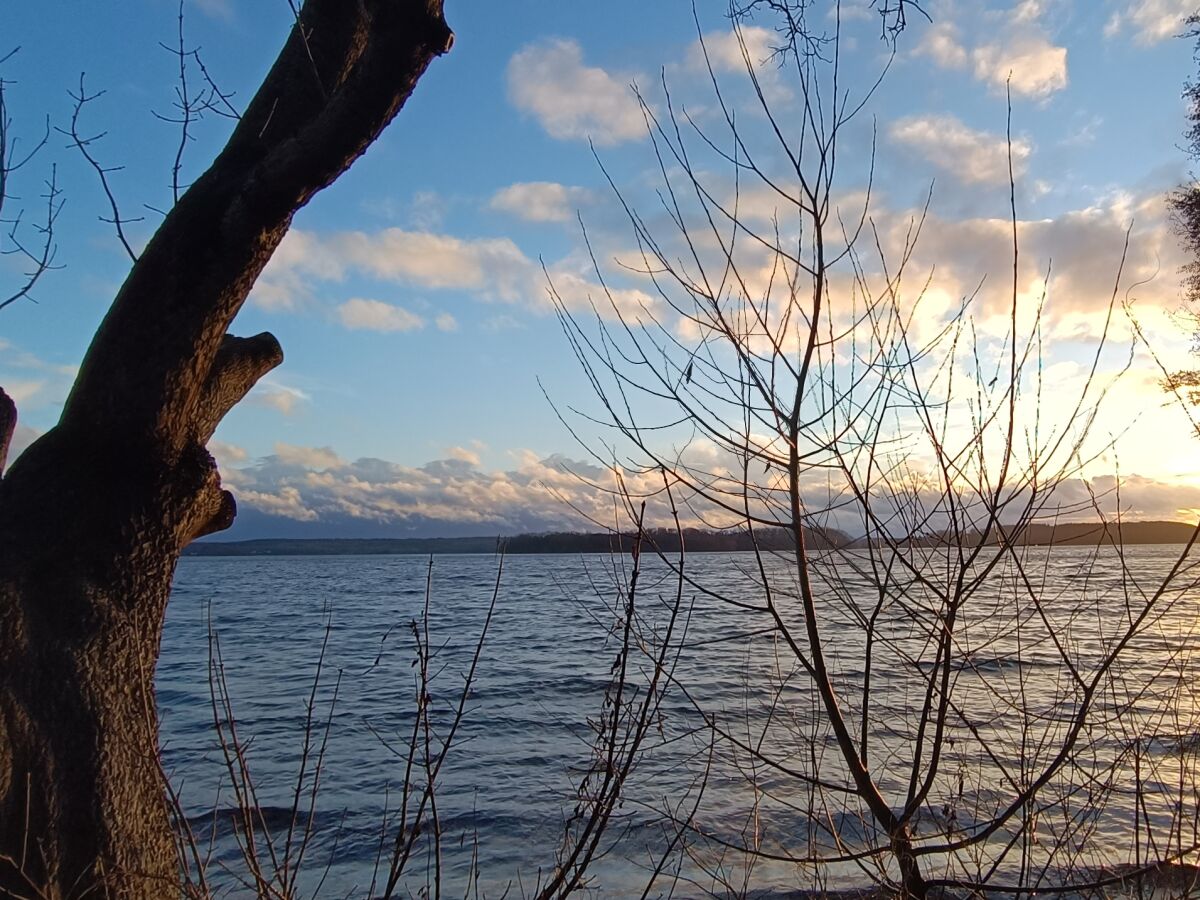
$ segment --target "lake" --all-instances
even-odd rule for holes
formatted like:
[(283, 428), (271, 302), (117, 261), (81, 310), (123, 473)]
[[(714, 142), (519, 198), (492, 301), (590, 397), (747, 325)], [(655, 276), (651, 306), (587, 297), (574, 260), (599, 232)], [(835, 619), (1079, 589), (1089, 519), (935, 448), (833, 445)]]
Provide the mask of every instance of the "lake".
[[(921, 746), (927, 775), (934, 740), (941, 748), (913, 829), (917, 845), (946, 846), (980, 830), (1056, 759), (1065, 739), (1075, 743), (1039, 793), (985, 840), (923, 859), (926, 876), (1052, 882), (1064, 868), (1083, 873), (1172, 853), (1190, 862), (1200, 823), (1195, 635), (1200, 599), (1189, 563), (1165, 592), (1158, 588), (1182, 547), (1023, 549), (960, 595), (948, 664), (938, 654), (938, 584), (962, 584), (946, 550), (925, 550), (912, 572), (882, 576), (863, 550), (822, 558), (815, 576), (830, 677), (853, 735), (870, 741), (869, 768), (891, 806), (902, 807), (910, 789), (912, 748)], [(209, 629), (217, 636), (240, 739), (257, 788), (256, 801), (277, 840), (287, 831), (304, 744), (306, 709), (326, 638), (300, 819), (306, 822), (314, 760), (326, 740), (300, 886), (321, 896), (365, 896), (383, 845), (395, 840), (380, 824), (401, 805), (405, 753), (414, 727), (414, 620), (422, 619), (428, 582), (433, 725), (445, 732), (492, 598), (499, 560), (485, 556), (384, 556), (185, 558), (180, 561), (163, 640), (157, 680), (164, 760), (202, 850), (211, 849), (210, 876), (233, 896), (244, 892), (231, 825), (238, 805), (213, 728)], [(644, 553), (637, 599), (641, 647), (657, 647), (677, 594), (683, 601), (670, 644), (673, 672), (612, 825), (591, 889), (608, 897), (636, 896), (663, 852), (674, 847), (655, 892), (689, 896), (757, 890), (773, 893), (868, 886), (883, 866), (867, 851), (882, 840), (861, 800), (837, 787), (849, 777), (810, 680), (761, 608), (762, 579), (771, 584), (780, 620), (804, 636), (793, 560), (769, 558), (761, 572), (752, 554), (692, 554), (683, 586), (668, 566)], [(593, 723), (606, 720), (604, 701), (619, 643), (612, 634), (630, 557), (528, 555), (504, 559), (495, 609), (463, 722), (436, 784), (442, 870), (448, 894), (525, 894), (550, 870), (592, 757)], [(1072, 731), (1090, 675), (1119, 644), (1122, 660), (1097, 679), (1086, 724)], [(415, 896), (439, 861), (420, 841), (405, 882)], [(943, 733), (920, 725), (930, 686), (949, 697)], [(644, 696), (647, 655), (633, 652), (628, 698)], [(753, 846), (760, 854), (750, 862), (733, 846)], [(813, 866), (814, 856), (840, 858), (833, 865)], [(970, 570), (982, 576), (992, 550)], [(694, 826), (672, 841), (685, 817)]]

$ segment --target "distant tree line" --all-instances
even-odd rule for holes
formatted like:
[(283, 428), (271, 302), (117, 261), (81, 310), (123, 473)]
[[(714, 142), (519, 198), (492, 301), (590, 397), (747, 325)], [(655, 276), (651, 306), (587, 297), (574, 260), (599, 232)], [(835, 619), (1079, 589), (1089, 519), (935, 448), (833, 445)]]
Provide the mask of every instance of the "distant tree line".
[[(690, 552), (732, 552), (760, 550), (769, 551), (794, 551), (796, 547), (794, 534), (782, 528), (758, 529), (751, 533), (744, 530), (724, 531), (689, 528), (679, 531), (663, 528), (646, 529), (644, 541), (662, 552), (677, 554), (681, 548)], [(506, 539), (505, 548), (508, 553), (552, 553), (617, 552), (631, 548), (635, 539), (634, 534), (557, 532), (519, 535)], [(845, 533), (835, 529), (806, 529), (805, 544), (809, 549), (827, 549), (847, 546), (853, 541)]]
[[(409, 555), (494, 553), (502, 549), (509, 554), (597, 553), (627, 553), (635, 542), (635, 534), (608, 532), (544, 532), (502, 537), (335, 539), (264, 539), (241, 541), (200, 541), (184, 549), (185, 556), (302, 555)], [(1006, 542), (1018, 545), (1092, 546), (1102, 544), (1186, 544), (1194, 527), (1180, 522), (1152, 521), (1122, 523), (1078, 522), (1053, 525), (1027, 524), (1017, 533), (994, 532), (984, 537), (978, 531), (957, 537), (946, 531), (912, 535), (901, 542), (914, 546), (1001, 544)], [(748, 551), (787, 552), (796, 550), (793, 533), (781, 528), (757, 529), (752, 533), (744, 531), (721, 531), (690, 528), (678, 533), (670, 529), (648, 529), (642, 541), (662, 552), (676, 554), (682, 548), (688, 552), (743, 552)], [(868, 546), (865, 540), (833, 528), (806, 528), (804, 541), (808, 550), (827, 550)]]
[[(453, 538), (305, 539), (264, 539), (241, 541), (204, 541), (193, 543), (183, 553), (192, 556), (293, 555), (463, 554), (493, 553), (502, 549), (511, 554), (628, 552), (635, 542), (634, 533), (598, 532), (548, 532), (522, 534), (510, 537), (485, 536)], [(791, 533), (783, 529), (760, 529), (751, 534), (745, 532), (684, 529), (681, 533), (684, 550), (695, 552), (730, 552), (759, 550), (772, 551), (795, 551), (795, 543)], [(837, 529), (813, 529), (806, 532), (805, 541), (810, 550), (850, 546), (853, 539)], [(649, 529), (642, 542), (664, 552), (677, 553), (681, 548), (681, 534), (667, 529)]]
[(1016, 530), (1000, 527), (985, 535), (978, 531), (956, 534), (949, 531), (939, 531), (910, 536), (907, 542), (914, 546), (961, 546), (965, 547), (1010, 545), (1021, 546), (1079, 546), (1153, 544), (1184, 544), (1188, 542), (1195, 528), (1194, 524), (1167, 521), (1109, 522), (1096, 521), (1049, 524), (1026, 523)]

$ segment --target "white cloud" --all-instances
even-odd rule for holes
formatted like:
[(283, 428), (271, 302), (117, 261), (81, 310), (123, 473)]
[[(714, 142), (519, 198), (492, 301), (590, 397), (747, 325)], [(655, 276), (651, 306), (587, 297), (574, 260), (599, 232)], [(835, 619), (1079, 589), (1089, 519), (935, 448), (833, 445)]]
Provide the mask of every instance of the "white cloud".
[(1016, 7), (1009, 27), (1003, 28), (1003, 34), (992, 41), (969, 50), (961, 41), (958, 28), (952, 22), (940, 22), (928, 28), (914, 52), (930, 59), (942, 69), (963, 69), (970, 65), (976, 78), (987, 83), (996, 91), (1003, 92), (1010, 83), (1013, 95), (1044, 99), (1068, 85), (1067, 50), (1050, 42), (1035, 24), (1045, 10), (1045, 0), (1026, 0)]
[(246, 450), (239, 446), (218, 440), (210, 440), (206, 447), (222, 468), (231, 467), (236, 463), (241, 463), (248, 460), (248, 454)]
[(476, 467), (481, 464), (481, 458), (477, 453), (469, 449), (455, 445), (447, 450), (449, 458), (467, 463)]
[[(466, 447), (451, 447), (446, 457), (418, 466), (406, 466), (378, 459), (341, 460), (331, 448), (308, 448), (277, 445), (276, 453), (238, 470), (228, 482), (241, 506), (302, 522), (320, 522), (332, 533), (345, 521), (373, 522), (390, 529), (416, 526), (425, 529), (440, 523), (475, 526), (482, 533), (510, 533), (561, 529), (580, 530), (593, 527), (587, 519), (612, 522), (612, 496), (587, 480), (611, 489), (615, 481), (608, 470), (556, 456), (543, 459), (528, 451), (517, 452), (515, 466), (507, 471), (482, 471), (478, 452)], [(662, 486), (652, 475), (629, 474), (627, 484), (634, 490), (651, 491)]]
[(46, 382), (42, 380), (7, 380), (3, 386), (5, 391), (17, 406), (19, 410), (24, 405), (33, 400), (46, 387)]
[(438, 329), (444, 332), (452, 332), (458, 330), (458, 323), (454, 316), (448, 313), (440, 313), (435, 320), (435, 324)]
[(529, 46), (516, 53), (509, 62), (507, 73), (509, 98), (518, 109), (533, 116), (552, 137), (559, 139), (590, 139), (599, 145), (612, 145), (645, 136), (645, 124), (641, 110), (628, 84), (632, 79), (615, 77), (602, 68), (584, 65), (582, 49), (576, 40), (554, 39)]
[(316, 448), (291, 445), (278, 441), (274, 446), (275, 458), (281, 465), (317, 470), (324, 470), (342, 467), (343, 462), (337, 454), (329, 447), (322, 447)]
[(704, 35), (702, 45), (699, 40), (693, 44), (688, 53), (688, 64), (693, 70), (702, 71), (707, 69), (705, 56), (715, 72), (745, 72), (747, 56), (752, 66), (757, 69), (772, 67), (775, 55), (774, 46), (779, 43), (779, 36), (769, 29), (758, 26), (745, 26), (736, 31), (713, 32)]
[(1112, 37), (1126, 30), (1133, 31), (1136, 42), (1142, 45), (1151, 45), (1178, 35), (1183, 31), (1187, 17), (1198, 12), (1196, 0), (1127, 0), (1119, 10), (1113, 14), (1105, 29), (1105, 36)]
[(1045, 0), (1021, 0), (1014, 9), (1013, 16), (1014, 20), (1019, 23), (1024, 23), (1036, 21), (1045, 12), (1046, 4)]
[(920, 55), (927, 56), (942, 68), (956, 69), (966, 67), (969, 57), (967, 51), (960, 41), (958, 30), (952, 23), (940, 22), (925, 29), (924, 35), (916, 47), (915, 52)]
[(260, 276), (249, 297), (250, 303), (263, 309), (280, 312), (292, 312), (309, 305), (315, 300), (310, 286), (313, 279), (325, 281), (342, 281), (345, 276), (345, 267), (333, 249), (326, 245), (315, 233), (293, 228), (287, 233)]
[(1012, 9), (1011, 19), (1016, 25), (1036, 25), (1044, 18), (1056, 12), (1062, 17), (1068, 17), (1072, 12), (1070, 7), (1076, 0), (1019, 0)]
[[(427, 533), (445, 525), (484, 534), (593, 529), (614, 523), (612, 470), (556, 455), (543, 459), (529, 451), (516, 452), (514, 465), (506, 470), (483, 470), (478, 453), (463, 447), (448, 448), (446, 457), (414, 467), (377, 459), (341, 460), (332, 449), (278, 446), (277, 453), (239, 470), (230, 484), (241, 507), (316, 525), (329, 536), (350, 522), (377, 524), (381, 532), (408, 528)], [(1122, 479), (1121, 501), (1128, 518), (1170, 519), (1186, 517), (1191, 509), (1200, 507), (1200, 487), (1162, 478), (1134, 475)], [(1056, 505), (1087, 511), (1090, 488), (1110, 510), (1115, 497), (1113, 477), (1101, 474), (1086, 481), (1070, 478), (1058, 488), (1048, 512)], [(634, 497), (661, 493), (661, 480), (652, 473), (624, 472), (623, 483)], [(694, 447), (689, 461), (707, 471), (721, 470), (722, 462), (709, 444)], [(824, 473), (807, 485), (815, 509), (827, 503), (829, 489)], [(701, 525), (703, 504), (688, 496), (681, 504), (685, 525)], [(647, 524), (671, 526), (666, 504), (651, 502)]]
[[(288, 297), (288, 302), (274, 304), (276, 309), (297, 309), (314, 302), (316, 286), (323, 281), (338, 283), (355, 274), (383, 281), (434, 289), (468, 291), (483, 300), (520, 303), (540, 312), (550, 308), (546, 272), (539, 261), (529, 259), (510, 238), (459, 238), (455, 236), (390, 228), (375, 233), (345, 232), (322, 235), (293, 229), (285, 239), (276, 258), (260, 280), (255, 296), (263, 289), (270, 298)], [(607, 307), (602, 288), (591, 281), (588, 260), (563, 261), (547, 265), (551, 280), (568, 307), (586, 307), (591, 296)], [(376, 327), (385, 330), (403, 330), (401, 326), (415, 327), (414, 314), (381, 302), (359, 298), (342, 305), (337, 312), (347, 327)], [(621, 308), (653, 305), (653, 298), (641, 291), (614, 285), (611, 293)], [(435, 322), (444, 332), (458, 326), (450, 315)]]
[[(794, 73), (786, 66), (779, 66), (781, 59), (775, 49), (783, 43), (780, 35), (768, 28), (746, 25), (734, 30), (710, 32), (693, 43), (687, 54), (684, 69), (689, 79), (707, 80), (709, 66), (716, 73), (728, 73), (745, 78), (749, 71), (768, 102), (776, 108), (791, 101), (795, 95), (788, 83)], [(761, 110), (750, 104), (747, 108), (753, 116), (761, 115)], [(699, 113), (702, 107), (691, 106), (692, 115)]]
[[(1185, 261), (1171, 228), (1163, 196), (1153, 190), (1141, 196), (1115, 195), (1089, 207), (1068, 211), (1054, 218), (1018, 221), (1021, 261), (1019, 291), (1028, 298), (1040, 297), (1047, 266), (1052, 263), (1043, 327), (1046, 336), (1072, 340), (1094, 340), (1102, 330), (1130, 223), (1129, 250), (1123, 266), (1121, 300), (1127, 287), (1137, 285), (1133, 295), (1142, 310), (1175, 310), (1179, 303), (1178, 268)], [(972, 313), (980, 322), (995, 317), (999, 328), (1005, 328), (1011, 295), (1012, 224), (1006, 217), (953, 219), (931, 213), (925, 220), (909, 269), (909, 278), (921, 283), (932, 272), (930, 291), (946, 298), (946, 310), (953, 309), (958, 299), (971, 295), (984, 280)], [(874, 211), (885, 251), (891, 259), (899, 259), (917, 211)], [(1123, 315), (1118, 316), (1110, 335), (1117, 342), (1129, 333)]]
[(571, 310), (596, 308), (603, 316), (619, 312), (631, 321), (636, 321), (640, 312), (654, 307), (653, 299), (642, 290), (630, 288), (618, 288), (611, 285), (605, 288), (594, 283), (581, 272), (573, 270), (564, 265), (559, 265), (549, 271), (553, 293), (562, 305)]
[[(969, 128), (953, 115), (907, 116), (893, 123), (890, 130), (892, 140), (918, 153), (934, 165), (950, 173), (965, 184), (1005, 184), (1009, 178), (1008, 148), (1005, 137)], [(1012, 141), (1013, 172), (1020, 176), (1031, 153), (1029, 141), (1017, 138)]]
[(269, 379), (264, 378), (251, 390), (246, 399), (252, 404), (274, 409), (284, 415), (289, 416), (298, 411), (300, 405), (308, 402), (312, 399), (305, 392)]
[(489, 202), (489, 208), (511, 214), (526, 221), (537, 222), (566, 222), (574, 217), (576, 209), (590, 198), (590, 192), (582, 188), (568, 186), (552, 182), (523, 182), (513, 184), (496, 192)]
[(461, 239), (450, 235), (387, 229), (374, 235), (358, 232), (344, 233), (330, 237), (324, 244), (343, 266), (353, 267), (383, 280), (416, 284), (425, 287), (441, 289), (472, 289), (496, 295), (505, 300), (517, 300), (531, 262), (511, 239), (505, 238)]
[(972, 54), (975, 76), (1001, 92), (1010, 84), (1013, 94), (1042, 99), (1066, 87), (1068, 83), (1066, 48), (1053, 45), (1042, 36), (1027, 36), (993, 43), (976, 48)]
[(423, 328), (426, 322), (420, 317), (400, 307), (376, 300), (361, 298), (353, 298), (339, 305), (337, 310), (340, 321), (345, 328), (355, 330), (368, 330), (382, 332), (406, 332)]
[(281, 516), (298, 521), (309, 522), (317, 521), (319, 517), (318, 513), (307, 506), (298, 489), (294, 486), (284, 485), (275, 493), (257, 491), (249, 488), (234, 488), (235, 495), (239, 503), (251, 506), (271, 515)]

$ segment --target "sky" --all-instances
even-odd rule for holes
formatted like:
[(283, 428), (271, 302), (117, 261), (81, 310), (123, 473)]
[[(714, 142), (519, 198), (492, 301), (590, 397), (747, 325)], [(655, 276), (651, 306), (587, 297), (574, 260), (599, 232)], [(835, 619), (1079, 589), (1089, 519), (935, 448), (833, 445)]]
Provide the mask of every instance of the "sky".
[[(661, 119), (671, 107), (717, 135), (723, 125), (708, 66), (739, 117), (748, 144), (771, 145), (766, 120), (749, 90), (742, 54), (721, 2), (558, 3), (448, 0), (447, 18), (458, 37), (451, 53), (434, 61), (396, 121), (346, 175), (302, 210), (234, 325), (236, 334), (272, 331), (287, 357), (223, 423), (210, 447), (239, 503), (239, 522), (222, 537), (494, 534), (590, 527), (579, 511), (611, 520), (611, 500), (576, 476), (602, 477), (607, 435), (567, 410), (595, 414), (598, 402), (554, 311), (550, 290), (584, 319), (607, 285), (626, 310), (660, 302), (649, 279), (628, 268), (641, 259), (624, 201), (658, 234), (671, 232), (645, 111)], [(892, 49), (868, 0), (842, 0), (841, 87), (860, 97), (886, 68), (884, 80), (842, 136), (833, 201), (855, 208), (870, 183), (870, 219), (891, 254), (929, 202), (907, 277), (926, 305), (915, 327), (933, 329), (967, 295), (986, 350), (1004, 339), (1012, 261), (1007, 123), (1011, 96), (1012, 157), (1021, 248), (1018, 292), (1027, 311), (1043, 296), (1044, 418), (1070, 418), (1093, 361), (1108, 394), (1093, 426), (1103, 445), (1067, 488), (1078, 496), (1121, 479), (1123, 509), (1129, 517), (1183, 519), (1200, 511), (1200, 448), (1188, 415), (1162, 393), (1160, 368), (1193, 367), (1190, 328), (1179, 317), (1181, 252), (1169, 225), (1163, 197), (1189, 176), (1182, 85), (1196, 73), (1191, 41), (1178, 35), (1196, 0), (929, 0)], [(55, 424), (78, 362), (129, 267), (97, 176), (65, 138), (81, 79), (91, 95), (78, 125), (108, 175), (136, 252), (171, 202), (171, 173), (181, 133), (172, 119), (178, 67), (178, 4), (162, 0), (102, 4), (48, 0), (0, 7), (0, 55), (20, 47), (0, 68), (13, 134), (29, 147), (50, 123), (49, 143), (15, 178), (4, 217), (22, 210), (27, 229), (52, 170), (64, 200), (55, 235), (57, 265), (26, 299), (0, 311), (0, 383), (19, 404), (18, 451)], [(292, 16), (287, 0), (185, 0), (184, 39), (236, 107), (248, 101), (286, 35)], [(792, 72), (772, 58), (774, 20), (763, 17), (743, 24), (742, 39), (767, 101), (785, 124), (801, 122), (801, 93)], [(194, 125), (182, 158), (182, 180), (195, 179), (227, 137), (232, 121), (210, 113)], [(768, 191), (744, 186), (744, 215), (768, 229), (776, 212)], [(716, 193), (732, 191), (732, 172), (698, 145), (698, 164)], [(21, 259), (0, 255), (0, 293), (21, 278)], [(1113, 317), (1107, 315), (1127, 232), (1129, 245)], [(830, 31), (836, 21), (826, 5), (817, 19)], [(1095, 353), (1107, 321), (1108, 349)], [(1146, 342), (1133, 341), (1132, 314)], [(686, 451), (704, 456), (702, 439)]]

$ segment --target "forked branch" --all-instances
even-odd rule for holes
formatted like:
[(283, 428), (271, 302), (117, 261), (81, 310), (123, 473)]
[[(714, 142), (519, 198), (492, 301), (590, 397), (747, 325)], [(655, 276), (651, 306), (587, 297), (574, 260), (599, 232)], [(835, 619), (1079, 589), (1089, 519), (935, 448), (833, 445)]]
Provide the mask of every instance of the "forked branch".
[[(21, 279), (15, 287), (0, 292), (0, 309), (32, 295), (33, 289), (45, 274), (56, 267), (54, 261), (56, 255), (55, 224), (62, 205), (61, 193), (58, 187), (56, 169), (51, 166), (51, 175), (45, 182), (45, 215), (31, 225), (26, 221), (24, 208), (6, 215), (6, 204), (16, 198), (12, 192), (12, 178), (35, 158), (47, 143), (50, 131), (49, 120), (47, 116), (44, 132), (29, 149), (23, 149), (13, 131), (13, 123), (8, 111), (5, 94), (8, 83), (0, 76), (0, 229), (0, 255), (13, 255), (25, 259), (29, 267), (22, 274)], [(0, 57), (0, 64), (5, 63), (17, 53), (17, 48)], [(31, 231), (31, 237), (25, 237)]]
[(202, 443), (207, 443), (222, 419), (254, 386), (263, 375), (283, 362), (283, 352), (276, 338), (267, 331), (248, 338), (225, 335), (212, 366), (200, 403), (197, 424), (197, 435)]

